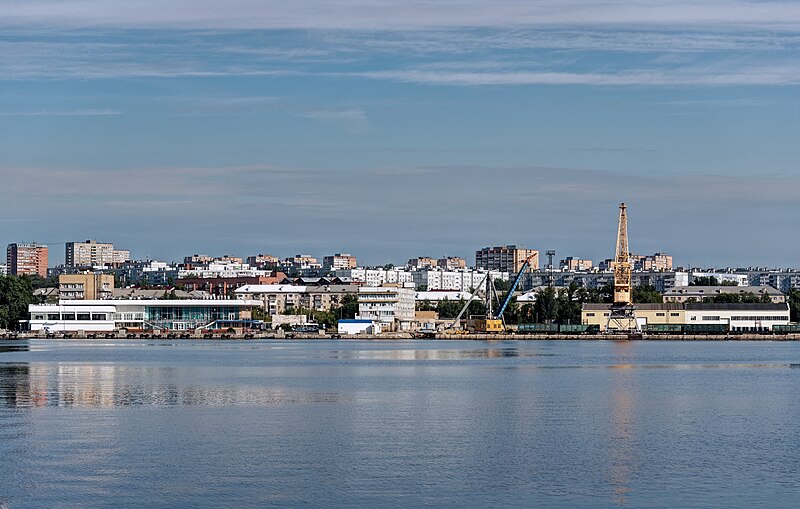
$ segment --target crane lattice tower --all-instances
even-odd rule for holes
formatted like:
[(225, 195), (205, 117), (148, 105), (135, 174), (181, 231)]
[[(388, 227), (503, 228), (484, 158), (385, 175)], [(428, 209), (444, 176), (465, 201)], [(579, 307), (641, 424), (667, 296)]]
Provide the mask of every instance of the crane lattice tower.
[(627, 208), (624, 202), (619, 205), (619, 217), (614, 270), (614, 301), (611, 307), (607, 328), (608, 331), (629, 332), (640, 332), (640, 327), (636, 319), (635, 308), (632, 303), (631, 273), (632, 269), (628, 238), (627, 221)]

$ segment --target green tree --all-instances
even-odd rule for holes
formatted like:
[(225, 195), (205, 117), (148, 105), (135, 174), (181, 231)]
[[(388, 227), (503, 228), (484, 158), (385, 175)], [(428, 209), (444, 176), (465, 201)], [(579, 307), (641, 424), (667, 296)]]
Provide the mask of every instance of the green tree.
[(29, 318), (28, 305), (37, 303), (38, 301), (33, 294), (34, 288), (30, 276), (0, 276), (0, 328), (12, 330), (17, 330), (19, 325), (19, 320), (24, 320)]
[(800, 289), (791, 288), (787, 296), (787, 300), (789, 305), (790, 311), (790, 320), (795, 323), (800, 321)]
[(639, 286), (633, 287), (632, 294), (632, 299), (634, 303), (663, 303), (663, 295), (652, 286), (648, 285), (643, 286)]
[(536, 302), (534, 308), (534, 313), (537, 321), (543, 323), (550, 323), (558, 318), (559, 305), (559, 301), (556, 290), (552, 287), (548, 287), (538, 293)]

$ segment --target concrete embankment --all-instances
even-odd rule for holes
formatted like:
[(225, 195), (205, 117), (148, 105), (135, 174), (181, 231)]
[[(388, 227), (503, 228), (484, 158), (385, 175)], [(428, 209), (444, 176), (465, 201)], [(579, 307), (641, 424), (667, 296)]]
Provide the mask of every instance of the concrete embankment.
[(301, 333), (285, 333), (281, 331), (263, 332), (202, 333), (192, 332), (140, 332), (88, 333), (82, 332), (60, 333), (52, 333), (46, 336), (31, 332), (9, 333), (0, 333), (0, 339), (88, 339), (145, 339), (156, 340), (193, 339), (237, 340), (264, 339), (289, 340), (322, 340), (331, 339), (354, 340), (406, 340), (410, 339), (425, 340), (460, 340), (493, 341), (528, 340), (545, 341), (584, 341), (588, 340), (619, 341), (641, 340), (649, 341), (800, 341), (800, 334), (747, 333), (737, 334), (648, 334), (636, 336), (617, 334), (520, 334), (437, 334), (433, 336), (422, 337), (408, 333), (391, 333), (371, 336), (361, 335), (357, 336)]

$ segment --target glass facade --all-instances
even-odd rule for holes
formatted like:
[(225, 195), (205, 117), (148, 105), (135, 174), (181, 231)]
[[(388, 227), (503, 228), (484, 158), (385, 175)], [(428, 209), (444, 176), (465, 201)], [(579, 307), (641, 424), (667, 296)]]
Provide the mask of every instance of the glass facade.
[(218, 320), (238, 320), (240, 316), (238, 307), (232, 306), (145, 306), (145, 321), (154, 327), (168, 329), (191, 329), (208, 325)]

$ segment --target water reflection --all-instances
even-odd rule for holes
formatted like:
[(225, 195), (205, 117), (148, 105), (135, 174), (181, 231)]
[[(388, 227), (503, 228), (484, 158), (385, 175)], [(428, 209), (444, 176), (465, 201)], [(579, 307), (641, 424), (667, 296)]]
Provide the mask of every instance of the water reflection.
[[(631, 480), (633, 474), (634, 428), (634, 388), (636, 383), (634, 366), (630, 364), (616, 364), (611, 379), (611, 416), (610, 481), (616, 504), (620, 506), (626, 505), (628, 494), (632, 491)], [(614, 357), (626, 359), (628, 355), (627, 344), (615, 344)]]
[[(211, 406), (262, 405), (301, 403), (338, 403), (343, 399), (339, 393), (331, 392), (289, 390), (284, 388), (241, 385), (220, 385), (198, 382), (197, 372), (165, 367), (126, 367), (111, 365), (0, 363), (0, 399), (6, 406), (30, 408), (48, 406), (71, 407), (111, 407), (137, 405), (164, 406)], [(193, 383), (182, 383), (183, 378), (192, 379)]]
[(374, 350), (331, 350), (328, 357), (332, 359), (361, 360), (455, 360), (499, 358), (536, 357), (548, 357), (554, 354), (541, 353), (529, 348), (525, 349), (514, 347), (501, 347), (499, 348), (471, 349), (398, 349)]
[[(25, 352), (29, 352), (29, 346), (27, 341), (0, 341), (0, 353)], [(1, 505), (0, 509), (2, 509)]]

